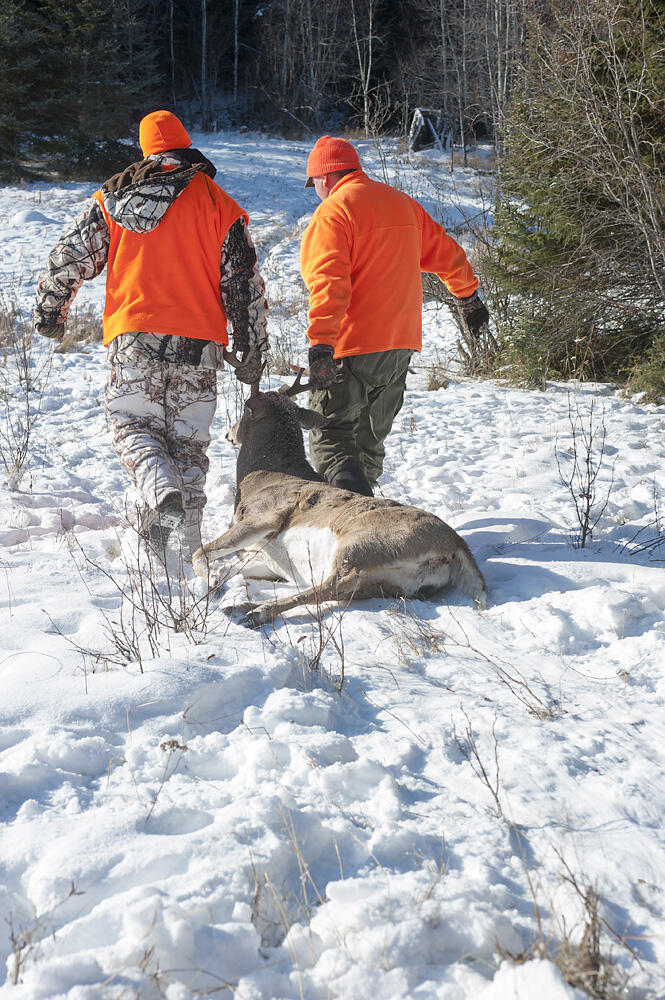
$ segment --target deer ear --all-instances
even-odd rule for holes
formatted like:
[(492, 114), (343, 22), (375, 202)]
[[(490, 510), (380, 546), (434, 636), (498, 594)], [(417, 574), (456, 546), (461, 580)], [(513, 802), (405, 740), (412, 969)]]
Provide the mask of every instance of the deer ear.
[(228, 430), (224, 438), (230, 443), (237, 446), (240, 442), (239, 437), (239, 430), (241, 421), (236, 421)]
[(295, 405), (295, 408), (298, 421), (301, 427), (308, 430), (324, 427), (327, 422), (327, 418), (321, 414), (313, 410)]

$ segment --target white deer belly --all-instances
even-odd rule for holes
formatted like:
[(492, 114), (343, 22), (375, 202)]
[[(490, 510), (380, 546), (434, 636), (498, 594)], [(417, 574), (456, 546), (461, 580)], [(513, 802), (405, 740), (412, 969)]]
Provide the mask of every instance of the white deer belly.
[(439, 553), (433, 551), (429, 555), (425, 554), (413, 559), (404, 559), (387, 564), (365, 569), (363, 576), (363, 581), (371, 581), (386, 587), (394, 588), (408, 596), (413, 595), (425, 588), (440, 588), (446, 586), (450, 580), (450, 560)]
[(306, 526), (298, 526), (289, 529), (270, 541), (262, 548), (261, 557), (266, 564), (280, 570), (284, 577), (291, 580), (301, 588), (317, 586), (331, 574), (338, 546), (338, 536), (328, 528), (317, 528)]

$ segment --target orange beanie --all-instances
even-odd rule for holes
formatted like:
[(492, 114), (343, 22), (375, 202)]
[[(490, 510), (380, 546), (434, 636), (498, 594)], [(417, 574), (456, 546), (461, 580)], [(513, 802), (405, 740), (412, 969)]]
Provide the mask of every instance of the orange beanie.
[(308, 158), (307, 167), (308, 178), (305, 187), (313, 187), (313, 177), (321, 177), (332, 172), (351, 169), (360, 169), (361, 165), (357, 152), (351, 143), (344, 139), (324, 136), (318, 139)]
[(139, 130), (139, 140), (144, 157), (174, 149), (186, 148), (192, 145), (190, 137), (179, 119), (169, 111), (159, 110), (149, 114), (141, 120)]

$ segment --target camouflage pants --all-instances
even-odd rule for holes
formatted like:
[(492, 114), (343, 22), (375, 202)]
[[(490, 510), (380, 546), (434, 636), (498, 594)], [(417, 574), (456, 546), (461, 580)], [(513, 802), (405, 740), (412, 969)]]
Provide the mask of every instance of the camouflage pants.
[(374, 488), (382, 472), (385, 451), (384, 442), (402, 405), (409, 362), (413, 352), (406, 349), (394, 349), (388, 351), (345, 357), (343, 361), (343, 380), (332, 385), (328, 390), (310, 392), (309, 406), (329, 419), (324, 427), (310, 431), (309, 439), (310, 457), (317, 471), (329, 479), (349, 460), (359, 460), (370, 485)]
[(138, 356), (129, 363), (113, 363), (106, 391), (106, 415), (112, 431), (113, 446), (123, 468), (140, 494), (146, 506), (154, 509), (167, 493), (175, 489), (181, 493), (187, 521), (194, 528), (200, 525), (201, 513), (206, 503), (205, 482), (209, 464), (207, 451), (210, 441), (210, 427), (216, 408), (217, 393), (216, 370), (158, 361)]

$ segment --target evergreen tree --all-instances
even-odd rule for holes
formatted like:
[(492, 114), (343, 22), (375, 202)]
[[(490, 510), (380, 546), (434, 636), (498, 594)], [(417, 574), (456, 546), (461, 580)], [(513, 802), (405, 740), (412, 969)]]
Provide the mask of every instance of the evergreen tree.
[(12, 0), (0, 0), (0, 41), (3, 57), (0, 63), (0, 125), (4, 154), (14, 160), (36, 155), (47, 155), (50, 167), (93, 173), (98, 170), (117, 169), (127, 160), (127, 150), (114, 141), (127, 138), (141, 115), (161, 102), (160, 81), (157, 72), (153, 37), (146, 29), (147, 6), (135, 0), (81, 0), (76, 4), (63, 4), (58, 0), (36, 0), (20, 7)]
[(39, 104), (41, 51), (39, 40), (39, 25), (30, 9), (21, 11), (14, 0), (0, 0), (0, 178), (14, 178), (17, 173), (17, 163), (32, 134), (35, 111)]
[(501, 167), (499, 195), (487, 270), (494, 287), (494, 307), (501, 321), (504, 356), (527, 380), (538, 382), (547, 377), (609, 378), (626, 376), (637, 360), (660, 348), (665, 314), (665, 112), (662, 97), (665, 74), (665, 25), (662, 0), (579, 0), (554, 3), (547, 16), (531, 18), (529, 55), (521, 85), (512, 102), (506, 132), (507, 153)]
[(75, 5), (62, 4), (60, 0), (41, 0), (40, 11), (45, 39), (49, 39), (48, 80), (43, 111), (43, 134), (53, 136), (57, 148), (66, 147), (68, 159), (74, 164), (92, 164), (112, 139), (125, 138), (148, 103), (153, 106), (159, 95), (153, 44), (144, 29), (137, 0), (81, 0)]

